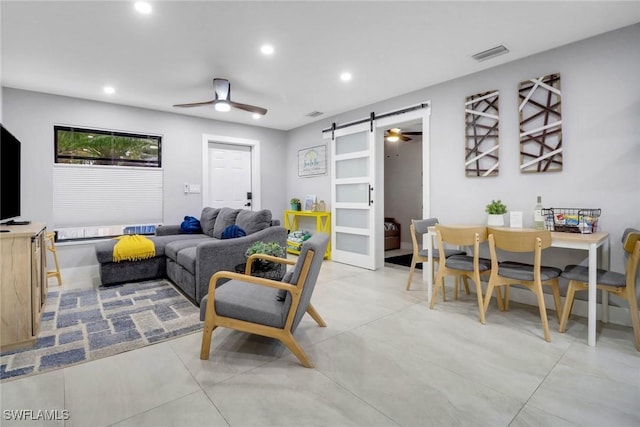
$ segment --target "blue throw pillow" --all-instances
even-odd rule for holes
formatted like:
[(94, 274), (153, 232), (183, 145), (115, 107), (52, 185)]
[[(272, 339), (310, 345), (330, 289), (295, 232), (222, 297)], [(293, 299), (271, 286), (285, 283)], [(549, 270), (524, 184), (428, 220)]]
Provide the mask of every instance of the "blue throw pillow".
[(189, 216), (184, 216), (184, 220), (181, 224), (181, 232), (189, 234), (196, 233), (201, 233), (202, 231), (200, 222), (197, 218)]
[(222, 240), (223, 239), (228, 239), (246, 236), (246, 232), (241, 228), (238, 226), (234, 224), (229, 226), (224, 229), (221, 235)]

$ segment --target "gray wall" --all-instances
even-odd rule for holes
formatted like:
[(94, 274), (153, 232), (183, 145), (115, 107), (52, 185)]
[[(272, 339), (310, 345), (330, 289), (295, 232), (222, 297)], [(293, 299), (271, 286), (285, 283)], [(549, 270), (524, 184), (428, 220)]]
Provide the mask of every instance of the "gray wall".
[[(183, 183), (202, 183), (202, 134), (211, 134), (258, 140), (261, 144), (261, 208), (272, 210), (274, 217), (283, 221), (282, 208), (285, 204), (286, 172), (281, 168), (275, 168), (271, 165), (281, 164), (285, 154), (286, 135), (282, 131), (186, 116), (163, 112), (8, 88), (2, 88), (3, 114), (3, 123), (22, 143), (22, 218), (46, 223), (50, 228), (53, 223), (53, 188), (52, 184), (54, 151), (53, 124), (62, 124), (156, 134), (162, 134), (164, 191), (163, 221), (166, 225), (180, 223), (185, 215), (199, 216), (202, 209), (202, 194), (183, 194)], [(61, 268), (81, 267), (97, 264), (92, 243), (68, 246), (58, 245)]]
[[(330, 199), (330, 175), (310, 179), (297, 177), (296, 153), (301, 148), (322, 143), (321, 129), (329, 127), (332, 122), (342, 123), (368, 116), (371, 111), (381, 113), (430, 100), (432, 104), (431, 127), (431, 198), (423, 201), (430, 209), (430, 214), (447, 223), (481, 223), (486, 221), (484, 206), (492, 199), (502, 199), (510, 210), (524, 211), (525, 225), (532, 226), (532, 214), (537, 195), (541, 195), (545, 207), (602, 207), (603, 213), (599, 223), (601, 229), (611, 234), (611, 266), (623, 272), (623, 254), (619, 243), (624, 227), (640, 228), (640, 59), (640, 23), (622, 29), (391, 99), (329, 118), (289, 132), (287, 191), (289, 197), (313, 192), (326, 200)], [(523, 174), (519, 172), (519, 125), (517, 88), (520, 81), (555, 72), (561, 73), (562, 80), (564, 169), (561, 173)], [(466, 96), (495, 89), (500, 90), (500, 175), (492, 178), (466, 178), (464, 171), (464, 100)], [(566, 251), (562, 251), (562, 258), (550, 257), (557, 263), (567, 262)], [(572, 261), (580, 261), (586, 255), (577, 251)]]
[(53, 224), (53, 195), (52, 182), (54, 149), (53, 124), (67, 124), (81, 127), (102, 128), (163, 135), (162, 145), (164, 188), (163, 221), (167, 224), (179, 223), (185, 215), (199, 216), (202, 209), (202, 194), (183, 194), (183, 183), (202, 183), (202, 134), (211, 134), (258, 140), (261, 144), (261, 176), (262, 208), (271, 209), (275, 217), (282, 220), (281, 210), (285, 203), (285, 195), (282, 190), (286, 183), (285, 171), (271, 166), (280, 163), (285, 155), (285, 133), (281, 131), (125, 106), (7, 88), (3, 88), (4, 123), (22, 142), (22, 218)]

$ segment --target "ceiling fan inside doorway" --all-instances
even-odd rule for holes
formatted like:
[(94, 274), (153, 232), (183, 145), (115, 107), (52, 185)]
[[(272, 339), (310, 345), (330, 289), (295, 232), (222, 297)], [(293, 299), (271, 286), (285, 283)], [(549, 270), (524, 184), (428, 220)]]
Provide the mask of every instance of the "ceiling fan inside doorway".
[(408, 131), (402, 132), (400, 128), (392, 128), (385, 131), (385, 135), (384, 136), (387, 141), (391, 142), (404, 141), (404, 142), (414, 140), (409, 136), (415, 136), (422, 135), (422, 131)]

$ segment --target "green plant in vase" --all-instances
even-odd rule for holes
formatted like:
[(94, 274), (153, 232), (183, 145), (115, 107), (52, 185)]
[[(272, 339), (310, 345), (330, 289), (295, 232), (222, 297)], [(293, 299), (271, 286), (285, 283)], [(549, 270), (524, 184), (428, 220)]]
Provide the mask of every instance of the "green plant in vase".
[(301, 209), (301, 201), (299, 198), (293, 197), (295, 198), (291, 198), (290, 202), (291, 210), (298, 211), (302, 210)]
[[(285, 249), (276, 242), (270, 242), (256, 241), (246, 250), (245, 255), (248, 259), (252, 254), (264, 254), (280, 258), (285, 258)], [(266, 260), (256, 259), (258, 260), (254, 260), (253, 265), (257, 265), (261, 270), (275, 268), (277, 264)]]
[(491, 203), (487, 204), (485, 210), (488, 215), (488, 225), (493, 226), (504, 226), (504, 215), (507, 211), (507, 205), (503, 204), (501, 200), (492, 200)]

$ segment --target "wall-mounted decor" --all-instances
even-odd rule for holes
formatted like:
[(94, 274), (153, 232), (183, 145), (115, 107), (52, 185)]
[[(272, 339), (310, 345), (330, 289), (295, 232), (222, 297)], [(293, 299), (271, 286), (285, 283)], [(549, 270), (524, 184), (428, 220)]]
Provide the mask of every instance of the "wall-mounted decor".
[(499, 91), (491, 91), (465, 97), (465, 169), (467, 177), (476, 177), (497, 176), (499, 171), (499, 95)]
[(560, 74), (556, 73), (520, 82), (519, 89), (520, 135), (520, 172), (542, 172), (561, 171), (563, 163), (562, 140), (562, 131)]
[(326, 146), (324, 145), (298, 150), (298, 175), (301, 177), (325, 174), (327, 171)]

